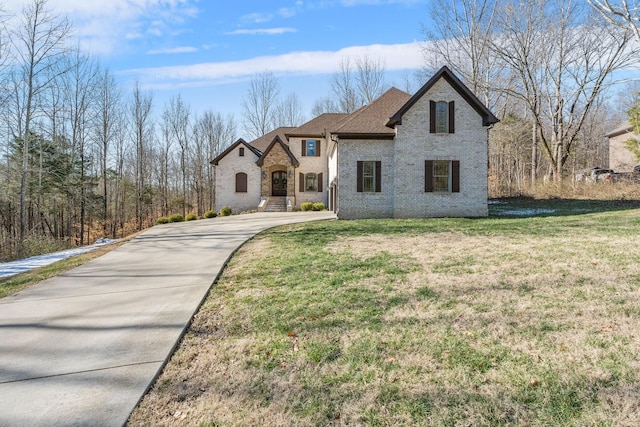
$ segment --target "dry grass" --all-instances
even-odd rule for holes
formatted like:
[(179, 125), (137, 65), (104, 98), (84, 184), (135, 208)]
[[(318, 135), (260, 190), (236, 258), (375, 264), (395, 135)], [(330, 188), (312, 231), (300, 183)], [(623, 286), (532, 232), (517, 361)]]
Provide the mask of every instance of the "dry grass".
[(261, 235), (239, 250), (196, 317), (185, 338), (157, 382), (132, 415), (129, 425), (261, 426), (372, 425), (405, 425), (640, 426), (640, 272), (639, 257), (640, 211), (623, 209), (603, 213), (547, 217), (406, 221), (350, 221), (292, 226)]

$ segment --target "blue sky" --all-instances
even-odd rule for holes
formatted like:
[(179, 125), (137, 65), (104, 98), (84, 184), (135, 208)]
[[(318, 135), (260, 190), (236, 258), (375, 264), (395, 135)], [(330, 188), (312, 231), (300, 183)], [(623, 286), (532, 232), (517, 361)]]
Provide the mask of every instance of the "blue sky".
[[(328, 92), (331, 73), (336, 72), (343, 57), (382, 59), (388, 71), (387, 84), (402, 85), (402, 77), (423, 65), (420, 44), (424, 39), (420, 25), (428, 20), (427, 11), (429, 0), (107, 0), (49, 0), (49, 7), (55, 12), (69, 15), (81, 47), (92, 53), (127, 86), (137, 79), (143, 87), (154, 92), (157, 114), (168, 99), (179, 92), (195, 112), (209, 108), (222, 113), (234, 113), (239, 121), (242, 101), (252, 74), (271, 70), (279, 79), (283, 96), (294, 91), (302, 101), (307, 117), (314, 101)], [(7, 9), (18, 10), (24, 2), (17, 0), (3, 0)]]

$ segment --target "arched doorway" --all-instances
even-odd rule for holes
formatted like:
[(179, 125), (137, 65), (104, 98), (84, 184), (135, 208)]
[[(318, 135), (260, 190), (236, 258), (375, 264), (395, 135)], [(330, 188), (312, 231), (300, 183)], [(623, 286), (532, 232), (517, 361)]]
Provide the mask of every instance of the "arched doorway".
[(274, 171), (271, 176), (272, 190), (272, 196), (287, 196), (287, 171)]

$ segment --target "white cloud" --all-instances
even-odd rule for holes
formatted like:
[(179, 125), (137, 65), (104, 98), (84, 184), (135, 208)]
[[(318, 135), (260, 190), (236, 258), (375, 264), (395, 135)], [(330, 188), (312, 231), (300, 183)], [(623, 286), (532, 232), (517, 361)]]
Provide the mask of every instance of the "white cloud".
[(199, 51), (197, 48), (189, 46), (183, 46), (181, 47), (169, 48), (155, 49), (148, 51), (147, 54), (155, 55), (158, 54), (174, 54), (191, 53)]
[(285, 27), (281, 27), (279, 28), (253, 29), (241, 29), (224, 33), (227, 35), (262, 35), (260, 34), (269, 35), (278, 35), (286, 33), (298, 32), (295, 28)]
[(248, 14), (241, 17), (241, 21), (252, 23), (264, 23), (268, 22), (272, 20), (274, 15), (273, 14), (251, 13), (252, 14)]
[[(140, 39), (143, 35), (160, 37), (166, 33), (167, 28), (184, 23), (186, 19), (196, 16), (198, 12), (197, 7), (193, 5), (194, 0), (49, 0), (47, 6), (53, 14), (64, 15), (68, 16), (72, 23), (75, 35), (79, 41), (82, 48), (97, 55), (109, 55), (126, 47), (125, 41)], [(24, 6), (28, 4), (25, 0), (4, 0), (2, 4), (9, 13), (16, 14), (20, 12)]]
[(240, 79), (245, 79), (257, 73), (268, 70), (280, 75), (294, 74), (301, 75), (312, 75), (333, 73), (338, 71), (342, 59), (346, 57), (353, 58), (359, 58), (365, 55), (372, 59), (383, 61), (388, 71), (408, 69), (419, 69), (423, 64), (420, 41), (406, 44), (357, 46), (349, 47), (336, 51), (318, 51), (296, 52), (278, 55), (257, 57), (238, 61), (202, 63), (183, 66), (170, 66), (129, 70), (122, 73), (136, 77), (141, 81), (145, 82), (146, 87), (154, 89), (164, 89), (197, 86), (209, 86), (223, 84)]

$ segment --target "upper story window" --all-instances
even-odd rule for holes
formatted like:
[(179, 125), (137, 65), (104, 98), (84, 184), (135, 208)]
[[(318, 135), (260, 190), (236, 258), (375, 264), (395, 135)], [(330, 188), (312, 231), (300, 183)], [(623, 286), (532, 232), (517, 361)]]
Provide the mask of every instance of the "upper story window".
[(302, 156), (320, 156), (320, 141), (316, 140), (302, 140)]
[(455, 105), (454, 101), (449, 102), (441, 101), (430, 101), (430, 133), (455, 133)]
[(239, 150), (239, 156), (242, 157), (245, 155), (245, 149), (244, 147), (240, 147)]
[(381, 192), (381, 161), (357, 161), (357, 192)]

